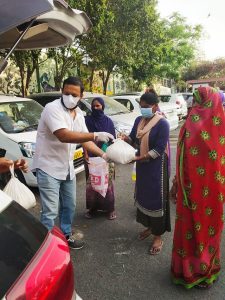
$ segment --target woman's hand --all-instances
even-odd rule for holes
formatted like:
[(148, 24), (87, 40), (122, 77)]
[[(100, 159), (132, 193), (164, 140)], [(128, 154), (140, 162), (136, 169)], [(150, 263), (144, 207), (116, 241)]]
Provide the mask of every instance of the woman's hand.
[(150, 157), (151, 156), (144, 154), (146, 155), (140, 156), (136, 156), (134, 160), (132, 161), (144, 161), (142, 162), (147, 161), (148, 161)]
[(127, 137), (127, 135), (123, 133), (120, 133), (116, 136), (119, 138), (122, 140), (123, 140), (128, 143), (130, 143), (130, 139), (128, 135)]
[(28, 168), (28, 164), (26, 160), (24, 159), (19, 159), (15, 161), (14, 162), (14, 167), (15, 169), (19, 169), (26, 173), (27, 173), (29, 169)]

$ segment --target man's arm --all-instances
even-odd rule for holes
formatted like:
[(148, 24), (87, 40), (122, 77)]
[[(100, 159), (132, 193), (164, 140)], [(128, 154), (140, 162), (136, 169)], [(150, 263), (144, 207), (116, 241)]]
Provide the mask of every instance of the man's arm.
[(90, 141), (94, 141), (94, 133), (83, 133), (71, 131), (65, 128), (63, 128), (55, 131), (54, 134), (59, 140), (60, 142), (65, 143), (84, 143)]
[(91, 141), (83, 143), (82, 142), (82, 146), (88, 151), (100, 157), (102, 157), (105, 152), (101, 150), (97, 145), (96, 147), (96, 144)]
[(98, 141), (107, 142), (111, 139), (114, 139), (114, 136), (112, 134), (105, 132), (100, 132), (88, 133), (84, 132), (80, 133), (80, 132), (71, 131), (65, 128), (61, 128), (53, 132), (60, 142), (65, 143), (84, 143), (90, 141)]

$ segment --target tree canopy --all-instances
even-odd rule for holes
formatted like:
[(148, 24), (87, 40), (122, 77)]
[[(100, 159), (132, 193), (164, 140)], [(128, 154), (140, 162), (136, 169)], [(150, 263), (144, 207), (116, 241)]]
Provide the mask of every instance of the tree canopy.
[[(96, 71), (101, 77), (104, 89), (105, 94), (109, 78), (112, 73), (120, 73), (126, 78), (137, 83), (137, 86), (142, 83), (149, 83), (157, 76), (170, 78), (178, 80), (183, 69), (188, 66), (195, 56), (196, 44), (201, 35), (201, 25), (190, 26), (183, 17), (176, 13), (167, 19), (161, 19), (157, 9), (157, 0), (82, 0), (78, 1), (72, 0), (67, 0), (71, 7), (85, 11), (91, 20), (93, 25), (92, 29), (88, 33), (81, 36), (77, 37), (73, 44), (69, 46), (53, 49), (46, 50), (47, 57), (54, 62), (54, 70), (52, 71), (55, 82), (55, 87), (59, 90), (62, 80), (67, 76), (75, 72), (89, 82), (89, 89), (92, 90), (93, 76)], [(13, 58), (13, 62), (18, 66), (21, 77), (22, 93), (26, 94), (32, 74), (36, 71), (38, 77), (40, 51), (24, 51), (16, 52)], [(82, 72), (84, 64), (87, 68)]]

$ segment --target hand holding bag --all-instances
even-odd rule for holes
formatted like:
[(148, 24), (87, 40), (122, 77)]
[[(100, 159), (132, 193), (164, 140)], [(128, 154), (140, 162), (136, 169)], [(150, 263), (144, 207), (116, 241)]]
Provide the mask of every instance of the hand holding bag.
[(14, 170), (14, 166), (11, 166), (10, 168), (11, 178), (5, 187), (3, 191), (14, 200), (26, 209), (28, 209), (34, 207), (36, 204), (36, 200), (34, 195), (31, 190), (18, 180), (19, 179), (15, 177)]
[(131, 162), (131, 161), (135, 159), (136, 155), (136, 149), (121, 139), (119, 137), (118, 139), (114, 140), (113, 144), (109, 146), (106, 150), (107, 157), (112, 161), (116, 163), (122, 164), (126, 164)]

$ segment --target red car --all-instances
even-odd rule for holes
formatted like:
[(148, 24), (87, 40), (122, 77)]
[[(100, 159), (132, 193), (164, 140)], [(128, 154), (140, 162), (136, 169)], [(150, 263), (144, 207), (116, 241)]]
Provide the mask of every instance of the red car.
[(23, 299), (29, 300), (33, 299), (58, 300), (67, 300), (76, 299), (74, 287), (74, 273), (68, 245), (61, 231), (56, 226), (51, 232), (26, 210), (1, 191), (0, 192), (0, 269), (1, 273), (0, 278), (0, 299), (10, 300)]

